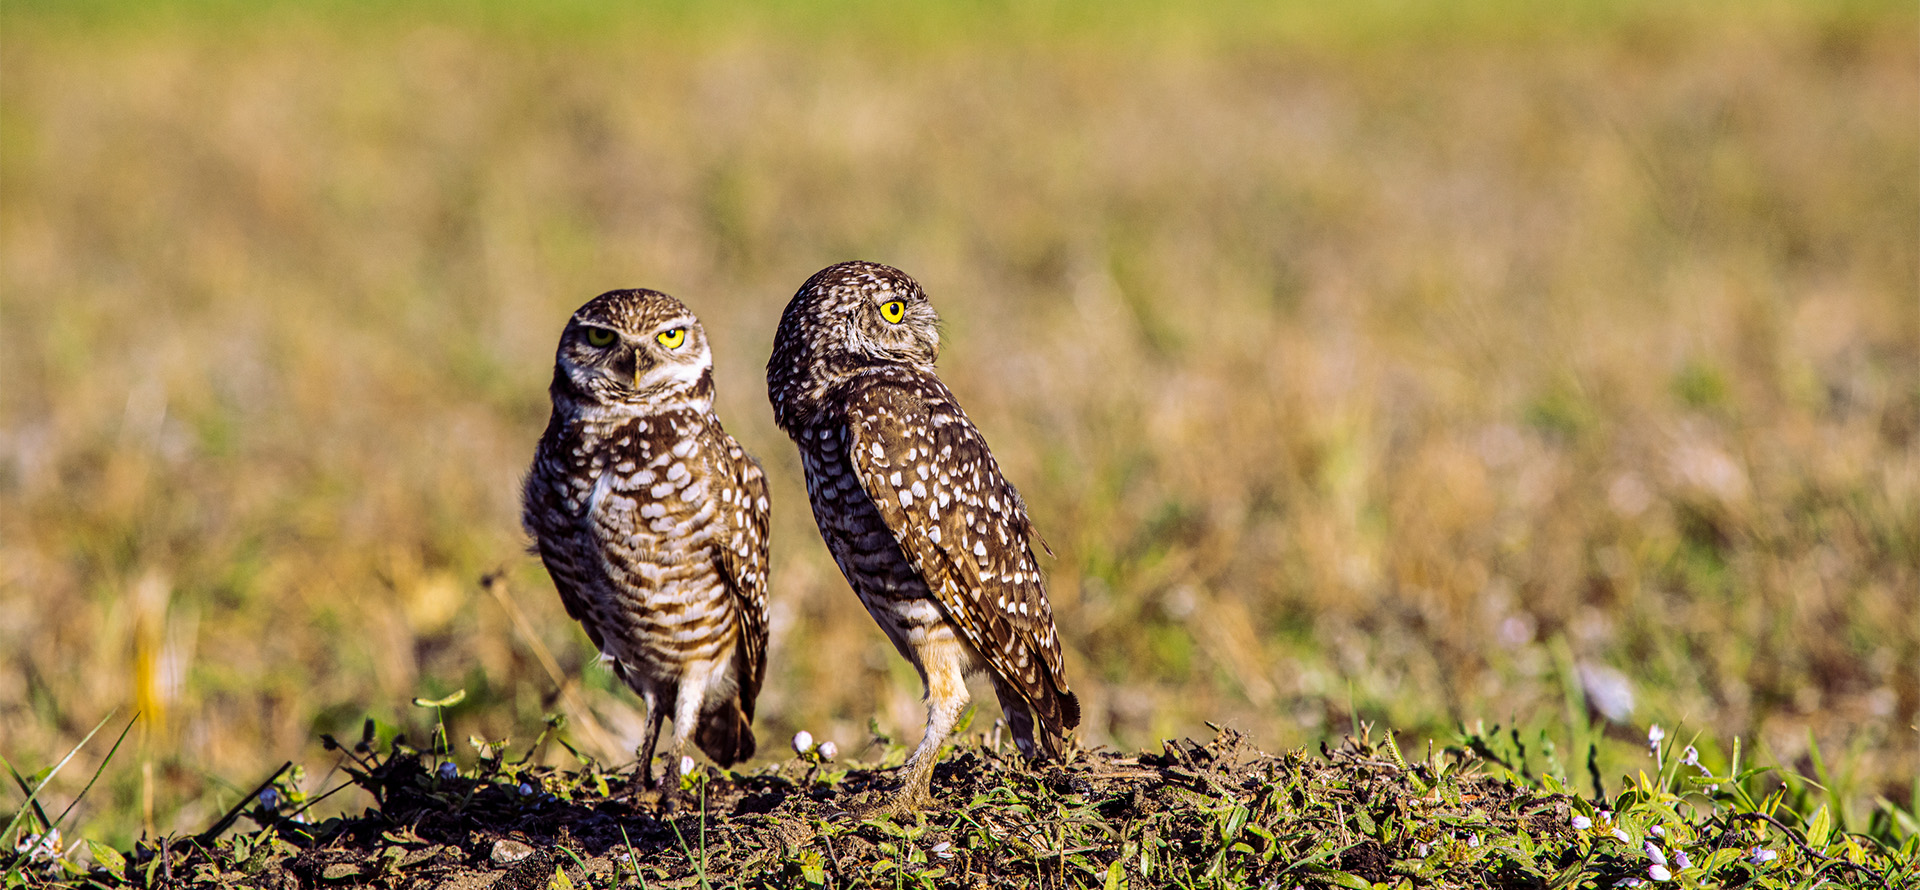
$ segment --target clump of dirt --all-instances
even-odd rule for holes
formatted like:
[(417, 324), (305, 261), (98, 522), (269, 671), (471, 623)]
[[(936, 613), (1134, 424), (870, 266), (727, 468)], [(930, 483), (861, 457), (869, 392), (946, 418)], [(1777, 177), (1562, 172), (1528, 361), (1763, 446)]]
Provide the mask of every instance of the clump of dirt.
[(603, 887), (985, 887), (1011, 880), (1025, 887), (1150, 887), (1177, 884), (1351, 887), (1412, 879), (1422, 885), (1541, 886), (1553, 864), (1571, 854), (1568, 801), (1481, 775), (1464, 751), (1408, 765), (1392, 745), (1350, 739), (1338, 749), (1273, 755), (1258, 750), (1236, 732), (1222, 731), (1210, 742), (1171, 741), (1158, 753), (1080, 751), (1066, 764), (1028, 765), (1012, 752), (978, 744), (948, 751), (934, 774), (937, 808), (909, 817), (863, 819), (855, 815), (894, 790), (898, 771), (796, 758), (746, 775), (702, 768), (665, 793), (637, 789), (632, 771), (617, 774), (590, 763), (571, 771), (491, 760), (466, 774), (413, 750), (355, 758), (354, 779), (376, 802), (360, 815), (307, 825), (255, 811), (261, 828), (211, 842), (204, 839), (164, 844), (127, 863), (124, 874), (94, 876), (107, 884), (292, 888), (348, 886), (478, 888)]

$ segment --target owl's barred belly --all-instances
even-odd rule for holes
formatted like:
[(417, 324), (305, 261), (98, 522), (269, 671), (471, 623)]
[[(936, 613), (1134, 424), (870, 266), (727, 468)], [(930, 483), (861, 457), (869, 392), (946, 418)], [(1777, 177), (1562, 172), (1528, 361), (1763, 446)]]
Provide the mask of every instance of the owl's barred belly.
[(607, 654), (635, 667), (645, 666), (661, 673), (672, 673), (692, 662), (719, 659), (731, 652), (737, 631), (726, 584), (710, 562), (686, 562), (674, 564), (638, 564), (654, 571), (632, 572), (616, 594), (593, 603), (591, 619), (601, 630)]

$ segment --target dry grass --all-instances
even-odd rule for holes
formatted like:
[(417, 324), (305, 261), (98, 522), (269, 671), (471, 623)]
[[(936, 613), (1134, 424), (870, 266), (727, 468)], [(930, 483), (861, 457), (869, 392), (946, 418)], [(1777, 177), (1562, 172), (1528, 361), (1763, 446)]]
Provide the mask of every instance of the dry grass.
[[(517, 529), (517, 483), (542, 425), (553, 340), (571, 308), (612, 286), (661, 287), (700, 311), (716, 346), (721, 414), (774, 477), (774, 659), (759, 723), (769, 751), (797, 727), (858, 749), (868, 722), (916, 738), (919, 687), (847, 591), (812, 529), (795, 456), (765, 407), (762, 367), (780, 306), (811, 271), (846, 257), (886, 260), (918, 276), (948, 320), (943, 372), (988, 435), (1059, 557), (1047, 567), (1089, 742), (1136, 746), (1224, 721), (1277, 748), (1344, 731), (1355, 714), (1442, 738), (1458, 719), (1562, 727), (1575, 665), (1612, 665), (1639, 692), (1633, 734), (1650, 721), (1758, 743), (1791, 766), (1818, 740), (1856, 822), (1876, 794), (1913, 806), (1920, 572), (1920, 85), (1907, 6), (1711, 8), (1680, 14), (1584, 6), (1593, 21), (1532, 22), (1483, 13), (1468, 27), (1329, 20), (1065, 16), (1017, 40), (982, 11), (930, 26), (893, 18), (861, 31), (787, 10), (789, 25), (752, 27), (686, 12), (522, 27), (502, 12), (452, 24), (364, 9), (123, 23), (9, 3), (0, 23), (0, 753), (25, 769), (49, 763), (113, 707), (146, 714), (157, 829), (198, 828), (288, 755), (326, 766), (316, 735), (350, 732), (367, 713), (422, 738), (431, 717), (406, 701), (465, 687), (452, 735), (531, 737), (560, 700), (525, 637), (475, 579), (495, 568), (602, 723), (629, 742), (641, 719), (560, 609)], [(130, 760), (111, 769), (81, 818), (122, 838), (141, 824), (142, 779)]]

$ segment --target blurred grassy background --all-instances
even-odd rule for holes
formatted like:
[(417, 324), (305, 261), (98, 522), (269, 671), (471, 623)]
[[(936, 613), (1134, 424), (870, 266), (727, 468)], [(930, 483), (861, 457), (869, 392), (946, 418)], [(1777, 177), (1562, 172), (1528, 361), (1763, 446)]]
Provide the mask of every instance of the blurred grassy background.
[[(1912, 806), (1920, 664), (1920, 76), (1911, 3), (1358, 4), (1229, 4), (1178, 12), (1150, 4), (670, 4), (614, 13), (593, 4), (180, 4), (7, 2), (0, 24), (0, 752), (25, 771), (50, 764), (112, 708), (147, 725), (82, 808), (88, 831), (122, 840), (139, 830), (148, 791), (156, 829), (197, 830), (286, 757), (325, 771), (318, 733), (354, 735), (366, 715), (423, 742), (432, 717), (408, 699), (466, 688), (450, 732), (530, 740), (546, 714), (569, 709), (506, 610), (475, 579), (494, 569), (622, 756), (642, 718), (565, 616), (517, 527), (517, 484), (544, 422), (552, 346), (571, 308), (610, 287), (660, 287), (700, 312), (715, 342), (721, 416), (772, 475), (775, 517), (773, 660), (758, 723), (766, 753), (798, 727), (857, 751), (868, 722), (917, 739), (919, 685), (848, 592), (813, 529), (793, 448), (770, 420), (762, 369), (779, 309), (806, 275), (847, 257), (888, 261), (919, 277), (948, 321), (943, 373), (986, 433), (1059, 557), (1046, 563), (1089, 743), (1138, 746), (1228, 722), (1269, 747), (1309, 744), (1366, 718), (1443, 741), (1458, 720), (1565, 728), (1579, 671), (1622, 671), (1637, 699), (1602, 757), (1610, 776), (1645, 763), (1637, 739), (1653, 721), (1809, 770), (1814, 740), (1856, 820), (1879, 794)], [(70, 799), (108, 747), (97, 740), (54, 786)]]

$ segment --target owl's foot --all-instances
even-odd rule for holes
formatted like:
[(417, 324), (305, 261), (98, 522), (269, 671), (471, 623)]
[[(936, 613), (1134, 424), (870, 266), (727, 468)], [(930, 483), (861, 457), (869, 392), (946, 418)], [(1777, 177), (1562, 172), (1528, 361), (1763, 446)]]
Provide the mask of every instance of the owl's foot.
[(913, 793), (913, 789), (901, 789), (891, 794), (875, 797), (844, 810), (830, 814), (828, 819), (845, 819), (855, 822), (861, 822), (884, 819), (911, 820), (926, 809), (931, 802), (929, 795)]
[(925, 766), (914, 763), (906, 764), (904, 779), (900, 787), (892, 793), (851, 807), (845, 814), (858, 821), (885, 818), (913, 818), (937, 805), (930, 788), (933, 771), (930, 759)]
[(628, 783), (628, 793), (637, 797), (644, 794), (657, 793), (658, 785), (649, 764), (644, 764), (632, 776)]

